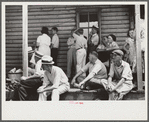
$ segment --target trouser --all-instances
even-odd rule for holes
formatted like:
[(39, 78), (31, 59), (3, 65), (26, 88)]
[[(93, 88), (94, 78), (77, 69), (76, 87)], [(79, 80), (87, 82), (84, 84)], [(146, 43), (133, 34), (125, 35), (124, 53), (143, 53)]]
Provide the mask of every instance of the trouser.
[(50, 95), (51, 93), (51, 100), (54, 101), (59, 101), (59, 97), (61, 93), (62, 94), (66, 92), (70, 89), (70, 86), (65, 84), (60, 85), (57, 89), (50, 90), (52, 91), (47, 91), (40, 93), (39, 92), (39, 97), (38, 101), (46, 101), (49, 94)]
[(51, 56), (52, 56), (54, 63), (55, 61), (54, 65), (57, 65), (57, 60), (58, 52), (58, 48), (52, 48), (51, 52)]
[[(133, 87), (132, 81), (126, 81), (114, 91), (113, 92), (109, 92), (109, 100), (122, 100), (123, 96), (127, 94)], [(102, 79), (100, 83), (103, 85), (106, 90), (107, 90), (107, 85), (108, 83), (106, 79)], [(112, 88), (113, 89), (114, 88), (116, 88), (114, 87), (118, 84), (117, 83), (112, 81), (112, 82), (109, 83), (111, 89)]]
[(29, 95), (33, 94), (37, 94), (37, 88), (41, 86), (42, 85), (42, 81), (41, 78), (30, 78), (32, 79), (22, 80), (21, 80), (19, 85), (15, 88), (14, 93), (13, 101), (14, 100), (19, 100), (23, 101), (24, 100), (28, 100)]
[[(78, 73), (81, 69), (82, 68), (85, 66), (86, 60), (86, 50), (83, 48), (76, 51), (76, 53), (77, 64), (76, 67), (76, 72)], [(82, 75), (85, 76), (85, 73)]]
[(73, 70), (76, 75), (75, 69), (76, 70), (75, 66), (76, 68), (76, 49), (74, 48), (70, 48), (67, 53), (67, 76), (69, 79), (70, 77), (71, 79), (72, 73)]
[[(103, 83), (102, 85), (102, 80), (104, 79), (100, 79), (92, 78), (84, 84), (83, 83), (83, 87), (80, 87), (85, 90), (86, 89), (87, 90), (91, 90), (95, 89), (104, 88)], [(79, 76), (77, 79), (77, 83), (79, 83), (85, 79), (85, 77), (83, 76)]]

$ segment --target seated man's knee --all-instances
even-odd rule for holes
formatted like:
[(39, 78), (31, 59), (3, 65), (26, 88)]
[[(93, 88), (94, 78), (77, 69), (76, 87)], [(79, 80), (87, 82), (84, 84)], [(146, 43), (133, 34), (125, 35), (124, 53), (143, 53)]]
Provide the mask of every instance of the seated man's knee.
[(54, 89), (52, 92), (52, 94), (59, 94), (59, 93), (58, 89)]
[(85, 76), (79, 76), (77, 79), (77, 83), (78, 83), (82, 82), (85, 78)]

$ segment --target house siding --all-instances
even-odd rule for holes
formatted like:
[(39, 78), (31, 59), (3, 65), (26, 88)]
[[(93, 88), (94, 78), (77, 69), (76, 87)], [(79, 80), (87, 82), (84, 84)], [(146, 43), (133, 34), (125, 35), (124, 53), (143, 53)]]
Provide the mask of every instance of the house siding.
[[(66, 73), (67, 61), (67, 52), (68, 48), (66, 43), (71, 34), (70, 35), (71, 30), (77, 26), (76, 19), (76, 10), (78, 6), (61, 6), (39, 5), (40, 6), (29, 5), (28, 8), (28, 45), (30, 46), (34, 46), (34, 42), (36, 41), (38, 36), (41, 35), (41, 27), (43, 26), (47, 26), (50, 31), (53, 26), (57, 26), (59, 31), (58, 30), (58, 34), (60, 42), (57, 63), (58, 61), (58, 66), (60, 66)], [(22, 7), (20, 6), (6, 6), (6, 63), (7, 71), (14, 67), (22, 67)], [(116, 6), (92, 6), (96, 8), (100, 7), (101, 9), (101, 36), (106, 36), (109, 34), (115, 34), (117, 38), (117, 42), (120, 47), (122, 47), (127, 37), (127, 31), (129, 30), (130, 26), (130, 14), (129, 7), (127, 6), (120, 6), (114, 5)], [(79, 6), (80, 7), (87, 7), (85, 6)]]

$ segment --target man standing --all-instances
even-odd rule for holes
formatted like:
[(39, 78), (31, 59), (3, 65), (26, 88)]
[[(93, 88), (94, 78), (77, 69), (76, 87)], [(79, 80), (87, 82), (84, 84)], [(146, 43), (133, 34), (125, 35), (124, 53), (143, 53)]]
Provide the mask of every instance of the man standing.
[(126, 62), (122, 60), (123, 54), (124, 53), (120, 50), (114, 50), (112, 53), (112, 59), (113, 63), (112, 63), (110, 68), (109, 77), (107, 81), (106, 79), (103, 83), (104, 87), (109, 91), (109, 100), (121, 100), (125, 94), (127, 94), (133, 87), (132, 78), (133, 80), (132, 73), (132, 72), (130, 68), (130, 65)]
[[(98, 53), (94, 51), (92, 51), (91, 53), (90, 51), (89, 58), (89, 62), (76, 74), (72, 80), (71, 84), (75, 86), (76, 87), (83, 89), (96, 89), (102, 86), (101, 85), (102, 80), (107, 78), (107, 72), (106, 68), (102, 62), (98, 59)], [(80, 75), (83, 74), (85, 71), (86, 73), (89, 69), (89, 74), (86, 78)]]
[(96, 26), (92, 26), (92, 31), (90, 32), (89, 39), (89, 53), (92, 51), (96, 51), (97, 46), (98, 48), (99, 41), (99, 37), (97, 33), (98, 33), (98, 28)]
[(84, 29), (80, 28), (76, 30), (75, 30), (73, 34), (73, 35), (76, 40), (76, 51), (77, 49), (76, 53), (76, 57), (77, 61), (76, 70), (77, 73), (80, 71), (83, 66), (85, 66), (86, 60), (86, 55), (87, 45), (87, 41), (84, 37), (83, 34), (83, 30)]
[(51, 94), (51, 97), (52, 101), (59, 101), (59, 95), (63, 93), (64, 93), (70, 89), (70, 85), (69, 85), (67, 76), (65, 74), (62, 69), (56, 66), (53, 66), (54, 62), (53, 63), (53, 58), (49, 56), (45, 55), (44, 57), (43, 55), (42, 62), (42, 66), (44, 71), (45, 69), (43, 82), (42, 86), (37, 89), (37, 91), (39, 94), (39, 99), (37, 100), (41, 101), (45, 101), (47, 100), (47, 96)]
[(53, 37), (52, 38), (51, 50), (52, 48), (51, 52), (51, 56), (52, 56), (56, 66), (57, 64), (57, 60), (59, 45), (59, 38), (57, 34), (58, 32), (58, 28), (56, 27), (52, 27), (51, 31), (52, 30)]
[(69, 37), (67, 43), (68, 47), (67, 56), (67, 76), (70, 80), (72, 77), (73, 73), (76, 74), (76, 48), (75, 47), (76, 41), (73, 36), (73, 34), (74, 28), (71, 32), (71, 37)]

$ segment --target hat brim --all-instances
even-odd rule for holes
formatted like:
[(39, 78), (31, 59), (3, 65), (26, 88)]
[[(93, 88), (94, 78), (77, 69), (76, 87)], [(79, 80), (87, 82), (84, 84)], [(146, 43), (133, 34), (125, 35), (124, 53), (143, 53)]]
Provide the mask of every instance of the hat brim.
[(45, 64), (54, 64), (53, 60), (52, 62), (48, 63), (42, 63), (42, 65)]
[(124, 55), (116, 52), (112, 52), (112, 54), (116, 54), (122, 56)]
[(34, 51), (32, 50), (30, 51), (27, 52), (29, 53), (34, 53)]
[(98, 29), (100, 28), (93, 25), (92, 27)]

